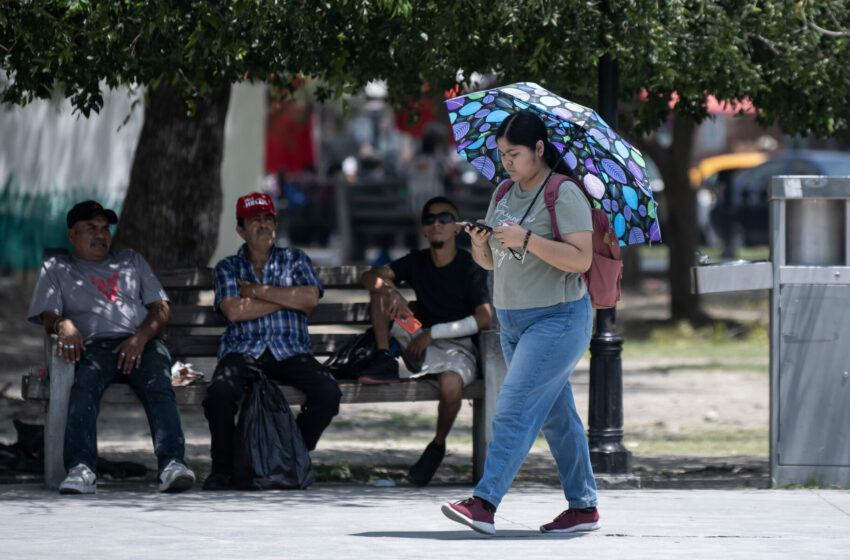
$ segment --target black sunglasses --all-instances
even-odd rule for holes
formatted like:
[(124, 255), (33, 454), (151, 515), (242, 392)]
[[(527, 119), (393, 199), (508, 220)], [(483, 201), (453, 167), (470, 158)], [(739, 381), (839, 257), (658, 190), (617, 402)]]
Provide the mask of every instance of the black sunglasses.
[(434, 214), (435, 213), (429, 213), (423, 214), (422, 219), (422, 225), (433, 225), (437, 219), (444, 224), (448, 224), (456, 220), (456, 219), (450, 212), (445, 211)]

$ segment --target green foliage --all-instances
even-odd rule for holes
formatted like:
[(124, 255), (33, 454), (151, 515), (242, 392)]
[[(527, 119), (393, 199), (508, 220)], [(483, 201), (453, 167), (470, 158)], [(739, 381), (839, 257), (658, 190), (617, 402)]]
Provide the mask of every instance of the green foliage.
[(173, 2), (35, 0), (4, 3), (0, 23), (0, 68), (7, 70), (12, 83), (0, 86), (1, 101), (20, 104), (52, 95), (56, 83), (84, 116), (102, 107), (101, 86), (176, 84), (189, 101), (225, 85), (247, 79), (266, 81), (285, 91), (298, 85), (300, 76), (320, 79), (319, 99), (354, 91), (372, 79), (387, 79), (392, 102), (400, 105), (421, 94), (424, 83), (436, 94), (470, 78), (473, 72), (498, 75), (500, 82), (534, 80), (569, 97), (593, 105), (597, 90), (596, 61), (606, 51), (619, 63), (620, 99), (631, 104), (629, 121), (635, 133), (652, 131), (668, 117), (673, 92), (679, 97), (674, 110), (698, 122), (706, 117), (707, 94), (722, 100), (749, 97), (760, 110), (759, 119), (763, 124), (779, 123), (786, 131), (830, 135), (850, 124), (850, 109), (844, 93), (850, 89), (849, 36), (824, 33), (817, 24), (840, 31), (850, 28), (850, 4), (844, 2), (780, 0), (621, 0), (604, 2), (575, 0), (505, 0), (498, 2), (443, 0), (326, 0), (306, 3), (281, 0), (197, 0)]

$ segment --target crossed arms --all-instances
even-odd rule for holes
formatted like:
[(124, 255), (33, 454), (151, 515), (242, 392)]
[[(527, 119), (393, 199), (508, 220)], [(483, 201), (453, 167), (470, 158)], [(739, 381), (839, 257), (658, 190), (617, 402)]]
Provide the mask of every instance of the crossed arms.
[(319, 302), (319, 291), (316, 286), (308, 285), (303, 285), (288, 287), (280, 287), (237, 280), (240, 290), (240, 297), (229, 297), (222, 299), (219, 305), (222, 312), (231, 322), (238, 322), (250, 320), (265, 316), (282, 309), (290, 309), (302, 312), (309, 315)]

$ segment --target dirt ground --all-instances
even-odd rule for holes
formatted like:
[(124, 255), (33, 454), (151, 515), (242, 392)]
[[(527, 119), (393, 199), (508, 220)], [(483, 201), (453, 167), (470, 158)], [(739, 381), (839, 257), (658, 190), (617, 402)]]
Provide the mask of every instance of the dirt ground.
[[(742, 371), (714, 370), (698, 360), (667, 360), (661, 347), (652, 362), (623, 362), (625, 444), (636, 435), (663, 436), (710, 431), (760, 431), (768, 438), (769, 402), (768, 356), (765, 350), (763, 366)], [(432, 436), (436, 403), (404, 403), (375, 405), (345, 405), (312, 454), (317, 469), (335, 478), (345, 479), (350, 471), (368, 467), (369, 477), (400, 480)], [(24, 322), (30, 293), (25, 279), (0, 276), (0, 443), (12, 444), (17, 439), (12, 419), (41, 424), (41, 406), (20, 400), (20, 378), (32, 367), (43, 367), (42, 329)], [(632, 450), (632, 471), (641, 478), (642, 487), (768, 487), (768, 460), (766, 456), (715, 456), (710, 453), (666, 454), (642, 454), (640, 446)], [(153, 456), (147, 426), (141, 407), (113, 407), (104, 407), (99, 424), (99, 453), (112, 460), (132, 460), (153, 466)], [(663, 321), (667, 314), (667, 296), (662, 282), (646, 282), (641, 292), (626, 292), (618, 309), (618, 327), (627, 345), (630, 334), (646, 328), (647, 321)], [(469, 481), (471, 456), (471, 407), (464, 404), (449, 443), (449, 453), (434, 483), (460, 483)], [(199, 408), (182, 410), (188, 462), (201, 475), (209, 470), (209, 449), (207, 424)], [(558, 485), (554, 464), (545, 444), (534, 447), (517, 479)], [(587, 419), (589, 364), (582, 361), (572, 378), (575, 397), (582, 419)], [(768, 322), (763, 311), (743, 311), (727, 308), (717, 312), (707, 305), (708, 312), (739, 320)]]

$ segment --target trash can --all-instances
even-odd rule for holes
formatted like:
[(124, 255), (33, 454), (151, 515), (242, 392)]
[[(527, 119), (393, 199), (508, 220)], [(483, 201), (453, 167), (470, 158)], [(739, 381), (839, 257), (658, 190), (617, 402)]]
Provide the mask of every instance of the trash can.
[(769, 193), (771, 241), (771, 260), (765, 263), (726, 263), (695, 267), (692, 271), (693, 289), (700, 293), (761, 289), (771, 289), (770, 365), (770, 460), (772, 485), (776, 487), (794, 484), (850, 487), (850, 354), (850, 294), (850, 177), (780, 176), (772, 178)]

